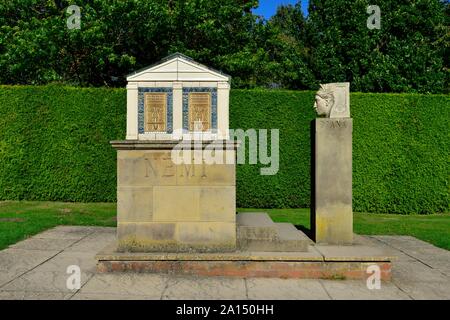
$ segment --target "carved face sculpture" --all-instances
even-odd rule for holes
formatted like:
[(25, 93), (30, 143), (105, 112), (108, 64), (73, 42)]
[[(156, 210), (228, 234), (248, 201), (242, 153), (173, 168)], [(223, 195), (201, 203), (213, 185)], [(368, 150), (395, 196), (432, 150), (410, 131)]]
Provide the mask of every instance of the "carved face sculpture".
[(333, 94), (332, 92), (327, 90), (323, 85), (317, 93), (315, 97), (315, 101), (314, 108), (317, 114), (323, 116), (329, 117), (331, 109), (334, 103), (334, 99)]

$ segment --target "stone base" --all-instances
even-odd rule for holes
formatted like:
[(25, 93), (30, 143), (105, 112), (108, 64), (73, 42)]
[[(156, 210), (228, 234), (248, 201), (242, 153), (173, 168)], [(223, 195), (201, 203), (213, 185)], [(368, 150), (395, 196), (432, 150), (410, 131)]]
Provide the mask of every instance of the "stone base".
[(128, 253), (116, 251), (117, 244), (113, 243), (97, 255), (97, 271), (101, 273), (110, 272), (137, 272), (160, 273), (183, 275), (241, 277), (307, 278), (312, 279), (365, 279), (371, 274), (367, 274), (367, 268), (372, 265), (379, 265), (381, 273), (381, 280), (390, 281), (393, 256), (376, 246), (364, 244), (351, 246), (309, 246), (308, 252), (254, 252), (238, 251), (230, 253)]
[(117, 149), (117, 234), (120, 251), (147, 252), (219, 252), (236, 250), (235, 150), (238, 144), (232, 141), (203, 141), (196, 143), (189, 141), (126, 141), (112, 141), (113, 148)]

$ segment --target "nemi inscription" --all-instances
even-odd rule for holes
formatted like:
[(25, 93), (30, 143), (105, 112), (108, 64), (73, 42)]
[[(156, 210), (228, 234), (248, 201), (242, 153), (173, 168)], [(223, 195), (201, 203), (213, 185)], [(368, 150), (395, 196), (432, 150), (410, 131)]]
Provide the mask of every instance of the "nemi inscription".
[[(160, 173), (156, 170), (156, 165), (153, 164), (152, 158), (148, 157), (144, 157), (145, 167), (144, 178), (158, 177), (167, 178), (173, 177), (177, 174), (177, 169), (170, 156), (167, 155), (161, 158), (164, 164), (162, 169)], [(202, 178), (207, 178), (206, 169), (206, 163), (202, 162), (199, 169), (198, 167), (196, 171), (196, 167), (193, 163), (189, 164), (183, 164), (179, 165), (181, 168), (178, 176), (183, 178), (185, 177), (189, 178), (196, 177), (197, 174)]]

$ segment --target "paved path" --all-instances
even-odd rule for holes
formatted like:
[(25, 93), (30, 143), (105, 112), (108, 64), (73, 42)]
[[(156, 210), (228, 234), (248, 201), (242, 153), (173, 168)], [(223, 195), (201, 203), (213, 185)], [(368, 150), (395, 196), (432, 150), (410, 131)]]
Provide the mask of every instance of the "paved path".
[[(60, 226), (44, 232), (14, 245), (0, 252), (0, 299), (185, 299), (391, 299), (450, 299), (450, 252), (436, 247), (412, 237), (406, 236), (370, 236), (371, 240), (375, 240), (395, 251), (399, 259), (394, 262), (393, 281), (388, 283), (383, 282), (380, 290), (368, 290), (365, 281), (269, 279), (262, 278), (244, 279), (222, 278), (205, 278), (151, 274), (95, 274), (95, 254), (102, 249), (115, 238), (115, 228)], [(68, 290), (66, 283), (69, 276), (66, 272), (69, 265), (79, 265), (81, 270), (81, 290)]]

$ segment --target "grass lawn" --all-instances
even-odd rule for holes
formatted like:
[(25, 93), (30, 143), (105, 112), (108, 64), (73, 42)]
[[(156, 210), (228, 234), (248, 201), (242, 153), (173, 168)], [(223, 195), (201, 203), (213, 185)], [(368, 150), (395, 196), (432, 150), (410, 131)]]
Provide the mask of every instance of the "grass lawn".
[[(72, 203), (50, 202), (12, 201), (2, 201), (0, 205), (0, 249), (40, 232), (58, 225), (109, 226), (116, 226), (116, 203)], [(450, 214), (420, 215), (401, 215), (354, 213), (354, 231), (359, 234), (376, 235), (410, 235), (431, 243), (439, 247), (450, 250)], [(309, 229), (309, 209), (239, 209), (239, 211), (263, 211), (268, 212), (275, 222), (289, 222)]]

